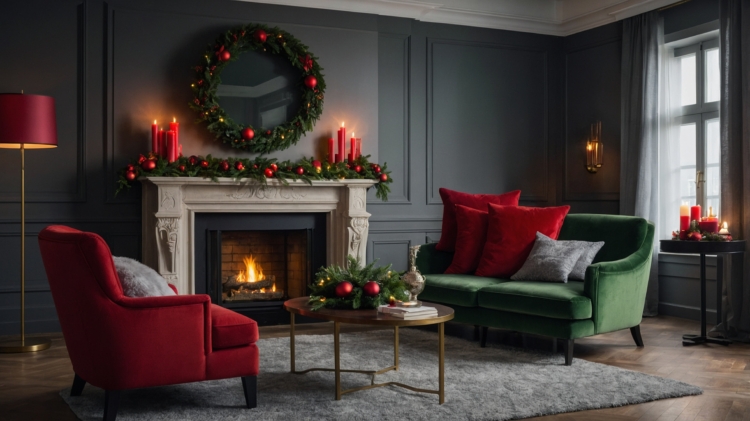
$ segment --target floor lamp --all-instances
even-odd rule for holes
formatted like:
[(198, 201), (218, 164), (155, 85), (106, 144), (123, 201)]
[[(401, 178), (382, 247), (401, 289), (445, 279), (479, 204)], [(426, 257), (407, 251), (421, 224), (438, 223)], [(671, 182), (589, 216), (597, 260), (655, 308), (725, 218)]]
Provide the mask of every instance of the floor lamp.
[(0, 342), (0, 352), (6, 353), (30, 352), (43, 350), (50, 347), (50, 340), (46, 338), (25, 338), (25, 192), (24, 155), (26, 149), (34, 149), (53, 148), (57, 147), (57, 133), (54, 101), (52, 97), (36, 95), (28, 95), (22, 94), (0, 94), (0, 148), (19, 149), (21, 161), (21, 219), (20, 228), (21, 246), (20, 279), (21, 283), (20, 296), (20, 340)]

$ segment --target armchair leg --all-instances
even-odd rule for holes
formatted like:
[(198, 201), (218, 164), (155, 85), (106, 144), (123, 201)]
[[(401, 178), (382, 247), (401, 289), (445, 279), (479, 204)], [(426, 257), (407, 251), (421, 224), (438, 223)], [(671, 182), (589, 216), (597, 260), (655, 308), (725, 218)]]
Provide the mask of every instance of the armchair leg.
[(566, 339), (564, 343), (565, 343), (565, 365), (568, 366), (572, 365), (573, 354), (574, 346), (574, 339)]
[(116, 418), (120, 398), (121, 394), (121, 391), (105, 390), (105, 403), (104, 410), (103, 421), (114, 421)]
[(480, 338), (480, 330), (478, 325), (474, 325), (474, 329), (473, 338), (474, 341), (478, 341)]
[(86, 381), (82, 379), (79, 375), (75, 374), (73, 384), (71, 388), (70, 397), (76, 396), (80, 396), (83, 390), (86, 383)]
[(487, 326), (483, 326), (482, 329), (482, 333), (481, 338), (480, 345), (482, 348), (486, 347), (486, 343), (488, 334), (488, 328)]
[(245, 397), (246, 401), (247, 408), (253, 408), (257, 407), (257, 376), (246, 376), (241, 378)]
[(632, 336), (638, 348), (639, 347), (644, 347), (644, 344), (641, 335), (640, 329), (640, 325), (636, 325), (638, 326), (631, 327), (630, 330)]

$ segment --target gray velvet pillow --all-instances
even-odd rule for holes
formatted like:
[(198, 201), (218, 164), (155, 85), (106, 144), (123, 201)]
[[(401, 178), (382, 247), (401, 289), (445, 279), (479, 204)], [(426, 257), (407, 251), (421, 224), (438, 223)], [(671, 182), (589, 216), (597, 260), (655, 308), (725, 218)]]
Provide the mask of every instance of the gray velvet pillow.
[(541, 233), (537, 232), (535, 242), (531, 251), (522, 268), (511, 277), (512, 280), (545, 281), (567, 283), (568, 276), (573, 269), (584, 250), (583, 247), (578, 246), (556, 241), (548, 237)]
[(568, 278), (572, 280), (579, 280), (583, 281), (585, 278), (585, 273), (587, 268), (593, 261), (599, 250), (604, 246), (605, 242), (590, 242), (569, 240), (571, 241), (557, 241), (560, 243), (566, 243), (573, 244), (579, 247), (583, 248), (583, 252), (570, 273)]
[(147, 266), (133, 259), (123, 257), (113, 256), (115, 267), (122, 286), (124, 295), (131, 297), (138, 297), (161, 296), (175, 295), (174, 291), (170, 288), (166, 280), (154, 270)]

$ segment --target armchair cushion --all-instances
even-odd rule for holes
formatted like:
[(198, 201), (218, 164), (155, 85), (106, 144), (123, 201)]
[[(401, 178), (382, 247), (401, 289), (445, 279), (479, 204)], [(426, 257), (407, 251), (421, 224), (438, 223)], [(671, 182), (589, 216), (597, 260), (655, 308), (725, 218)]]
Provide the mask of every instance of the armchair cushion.
[(174, 291), (169, 285), (164, 278), (151, 268), (133, 259), (127, 257), (113, 256), (113, 259), (118, 276), (123, 289), (124, 295), (131, 297), (139, 297), (162, 296), (175, 295)]
[(213, 304), (211, 305), (212, 327), (212, 349), (216, 350), (248, 345), (257, 342), (259, 336), (257, 324), (254, 320), (222, 307)]

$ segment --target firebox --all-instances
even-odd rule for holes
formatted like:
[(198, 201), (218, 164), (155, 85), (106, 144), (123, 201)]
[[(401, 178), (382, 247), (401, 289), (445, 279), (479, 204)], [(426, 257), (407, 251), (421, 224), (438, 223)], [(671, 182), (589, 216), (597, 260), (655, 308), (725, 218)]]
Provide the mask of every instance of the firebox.
[(308, 286), (313, 280), (315, 272), (325, 264), (325, 215), (316, 213), (302, 214), (208, 214), (196, 214), (195, 227), (196, 237), (196, 279), (204, 278), (203, 289), (196, 281), (196, 292), (210, 294), (213, 303), (226, 307), (252, 318), (262, 325), (283, 324), (289, 323), (288, 313), (283, 310), (283, 302), (288, 299), (308, 295)]

